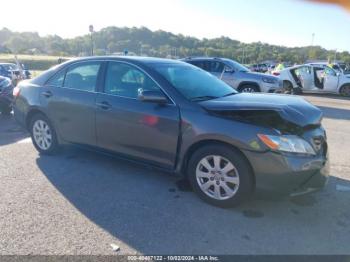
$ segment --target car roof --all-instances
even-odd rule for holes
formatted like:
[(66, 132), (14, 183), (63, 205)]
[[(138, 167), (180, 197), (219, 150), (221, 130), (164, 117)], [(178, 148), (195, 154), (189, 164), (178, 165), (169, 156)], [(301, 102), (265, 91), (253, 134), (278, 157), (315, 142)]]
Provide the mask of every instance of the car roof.
[(182, 59), (186, 61), (190, 60), (192, 61), (199, 60), (228, 60), (224, 58), (212, 57), (188, 57), (184, 59)]
[(319, 63), (309, 63), (305, 64), (297, 65), (294, 66), (285, 68), (284, 70), (289, 70), (299, 68), (305, 66), (309, 66), (313, 67), (317, 66), (324, 67), (328, 67), (328, 65), (327, 64)]
[(179, 60), (182, 61), (187, 61), (185, 62), (194, 61), (201, 61), (205, 60), (210, 61), (217, 61), (228, 62), (232, 62), (239, 63), (235, 61), (235, 60), (227, 58), (213, 57), (188, 57), (184, 59)]
[(96, 60), (115, 60), (122, 61), (137, 62), (145, 64), (150, 64), (167, 63), (165, 64), (174, 63), (184, 63), (178, 60), (160, 58), (150, 57), (127, 56), (91, 56), (89, 57), (76, 58), (66, 61), (68, 62), (72, 62)]

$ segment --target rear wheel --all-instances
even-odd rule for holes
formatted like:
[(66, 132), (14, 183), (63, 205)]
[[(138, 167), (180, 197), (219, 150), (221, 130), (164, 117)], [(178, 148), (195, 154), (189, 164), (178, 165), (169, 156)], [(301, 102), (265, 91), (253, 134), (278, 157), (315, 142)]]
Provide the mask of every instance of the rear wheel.
[(348, 85), (344, 85), (340, 90), (340, 94), (343, 96), (350, 96), (350, 84), (346, 84)]
[(35, 147), (41, 154), (52, 154), (56, 152), (59, 146), (55, 130), (50, 122), (47, 118), (47, 117), (42, 114), (37, 114), (32, 117), (30, 127), (30, 131), (32, 140)]
[(245, 85), (239, 88), (239, 92), (246, 93), (251, 93), (260, 92), (259, 88), (257, 86), (251, 85)]
[(302, 93), (302, 89), (298, 87), (297, 88), (293, 88), (292, 90), (292, 94), (297, 95), (301, 95)]
[(283, 81), (283, 88), (282, 93), (287, 94), (292, 94), (293, 92), (293, 86), (291, 82), (289, 81)]
[(221, 207), (232, 207), (241, 203), (251, 195), (254, 187), (252, 171), (248, 162), (241, 154), (241, 153), (226, 146), (220, 145), (209, 145), (201, 148), (194, 153), (189, 162), (188, 169), (188, 176), (194, 190), (200, 198), (209, 203)]

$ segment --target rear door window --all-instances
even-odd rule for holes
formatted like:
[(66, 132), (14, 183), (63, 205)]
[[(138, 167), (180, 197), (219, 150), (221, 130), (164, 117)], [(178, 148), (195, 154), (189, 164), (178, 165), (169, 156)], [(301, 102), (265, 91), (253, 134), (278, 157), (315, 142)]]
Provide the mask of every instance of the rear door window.
[(58, 87), (62, 87), (63, 85), (64, 80), (65, 76), (65, 71), (67, 70), (62, 70), (55, 75), (48, 81), (46, 85)]
[(76, 64), (68, 68), (64, 81), (64, 87), (66, 88), (75, 89), (79, 90), (92, 92), (96, 90), (97, 77), (98, 77), (101, 65), (101, 62), (86, 62), (82, 63)]
[(204, 70), (209, 71), (208, 69), (209, 69), (208, 67), (208, 63), (204, 61), (191, 61), (190, 63)]
[(211, 61), (210, 64), (210, 72), (215, 73), (222, 73), (225, 67), (225, 66), (222, 62), (216, 61)]

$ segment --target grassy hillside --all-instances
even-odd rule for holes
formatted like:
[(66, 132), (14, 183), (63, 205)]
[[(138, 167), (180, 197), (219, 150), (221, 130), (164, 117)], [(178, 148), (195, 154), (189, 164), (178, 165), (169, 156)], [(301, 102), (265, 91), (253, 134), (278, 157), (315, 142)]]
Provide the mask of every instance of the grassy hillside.
[[(232, 58), (242, 63), (253, 63), (267, 60), (286, 61), (293, 63), (302, 63), (309, 59), (316, 60), (322, 60), (333, 59), (335, 56), (335, 50), (327, 50), (319, 46), (310, 46), (289, 48), (284, 46), (270, 45), (270, 44), (258, 42), (254, 43), (244, 43), (227, 37), (223, 37), (212, 39), (200, 39), (193, 37), (176, 34), (160, 30), (156, 31), (152, 31), (145, 27), (135, 28), (107, 27), (93, 33), (93, 39), (94, 53), (97, 55), (105, 55), (123, 52), (126, 48), (131, 53), (140, 54), (155, 57), (170, 57), (208, 56)], [(42, 37), (37, 33), (33, 32), (13, 32), (8, 29), (4, 28), (0, 30), (0, 52), (6, 53), (39, 54), (44, 54), (58, 56), (86, 56), (91, 54), (91, 36), (88, 34), (67, 39), (54, 35)], [(346, 51), (336, 53), (336, 58), (350, 63), (350, 53)], [(41, 64), (35, 66), (41, 68)]]
[[(55, 56), (35, 55), (17, 55), (17, 57), (20, 62), (21, 63), (25, 65), (25, 67), (31, 70), (39, 71), (46, 70), (55, 65), (58, 64), (58, 59), (61, 57)], [(12, 54), (0, 54), (0, 63), (4, 63), (6, 62), (11, 63), (15, 63), (14, 55)]]

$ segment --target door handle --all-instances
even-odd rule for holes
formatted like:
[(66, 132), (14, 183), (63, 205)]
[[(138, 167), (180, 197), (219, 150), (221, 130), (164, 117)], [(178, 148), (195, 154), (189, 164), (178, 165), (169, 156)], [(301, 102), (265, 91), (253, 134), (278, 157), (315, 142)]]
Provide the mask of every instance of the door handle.
[(41, 93), (44, 97), (48, 98), (54, 95), (52, 93), (51, 91), (45, 91)]
[(108, 110), (112, 107), (108, 102), (104, 101), (103, 102), (97, 103), (96, 102), (96, 106), (104, 110)]

